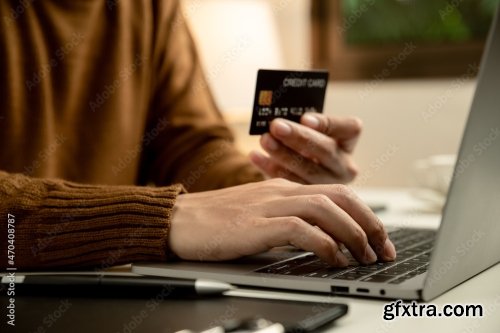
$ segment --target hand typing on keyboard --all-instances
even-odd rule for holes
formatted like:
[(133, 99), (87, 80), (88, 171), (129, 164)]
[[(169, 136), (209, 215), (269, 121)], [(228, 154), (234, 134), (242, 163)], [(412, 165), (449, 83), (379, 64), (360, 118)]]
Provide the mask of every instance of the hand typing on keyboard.
[(357, 280), (368, 282), (385, 282), (393, 284), (398, 284), (427, 271), (430, 255), (434, 241), (435, 235), (435, 230), (415, 229), (398, 229), (390, 232), (389, 234), (398, 252), (398, 256), (395, 261), (387, 262), (380, 262), (370, 265), (361, 265), (353, 259), (349, 252), (344, 249), (344, 252), (349, 259), (349, 266), (344, 268), (332, 267), (330, 266), (313, 254), (309, 253), (291, 259), (287, 259), (257, 269), (256, 272), (270, 274), (301, 276), (324, 279)]
[(239, 257), (263, 252), (277, 246), (292, 245), (307, 251), (313, 252), (323, 261), (333, 266), (344, 267), (350, 263), (340, 248), (341, 243), (345, 246), (356, 260), (366, 265), (378, 261), (393, 261), (396, 257), (396, 251), (381, 222), (377, 217), (357, 196), (352, 190), (344, 185), (303, 185), (281, 179), (272, 179), (267, 181), (248, 184), (219, 190), (185, 194), (179, 196), (175, 205), (169, 237), (169, 244), (172, 251), (182, 259), (210, 261), (235, 259)]

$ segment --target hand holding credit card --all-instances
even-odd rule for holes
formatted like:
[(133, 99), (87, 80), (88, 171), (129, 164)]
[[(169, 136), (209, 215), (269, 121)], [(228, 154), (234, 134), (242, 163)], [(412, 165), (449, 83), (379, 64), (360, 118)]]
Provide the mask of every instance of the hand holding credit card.
[(258, 73), (252, 118), (250, 130), (250, 135), (257, 135), (265, 133), (269, 131), (269, 123), (276, 118), (283, 118), (298, 122), (300, 121), (300, 117), (306, 112), (316, 112), (321, 113), (323, 109), (325, 93), (328, 81), (328, 72), (324, 71), (294, 71), (272, 70), (259, 70)]
[(352, 152), (361, 132), (361, 121), (354, 117), (340, 117), (322, 114), (328, 78), (327, 71), (303, 71), (259, 70), (257, 80), (253, 111), (249, 135), (262, 135), (260, 139), (261, 146), (268, 155), (255, 151), (250, 154), (251, 161), (268, 176), (282, 178), (305, 184), (316, 184), (347, 183), (357, 175), (357, 168), (352, 159)]

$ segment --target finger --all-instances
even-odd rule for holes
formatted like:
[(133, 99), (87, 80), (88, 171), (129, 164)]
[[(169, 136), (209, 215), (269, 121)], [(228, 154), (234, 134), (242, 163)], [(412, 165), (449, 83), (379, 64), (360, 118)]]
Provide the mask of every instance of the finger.
[(290, 171), (280, 165), (271, 160), (271, 158), (253, 150), (250, 154), (250, 160), (262, 171), (267, 175), (274, 178), (284, 178), (297, 183), (303, 184), (307, 183), (307, 182)]
[(307, 127), (301, 125), (284, 119), (276, 119), (271, 124), (270, 131), (272, 136), (278, 139), (281, 143), (297, 153), (322, 165), (336, 174), (341, 178), (349, 181), (353, 179), (357, 173), (357, 169), (352, 162), (351, 158), (341, 150), (337, 148), (337, 144), (334, 139)]
[(330, 183), (346, 182), (352, 179), (353, 177), (347, 170), (340, 161), (336, 164), (332, 162), (331, 169), (327, 169), (321, 163), (315, 163), (313, 159), (307, 158), (274, 139), (270, 134), (267, 133), (261, 137), (261, 144), (265, 151), (270, 155), (274, 162), (280, 165), (306, 181), (306, 183), (314, 184), (323, 183), (323, 184)]
[(364, 202), (355, 194), (353, 190), (346, 186), (340, 185), (333, 191), (333, 201), (350, 215), (352, 216), (365, 232), (371, 245), (380, 257), (385, 260), (393, 260), (396, 256), (395, 248), (389, 238), (382, 222)]
[(358, 223), (352, 219), (352, 217), (339, 207), (328, 197), (322, 194), (315, 194), (313, 195), (304, 195), (282, 198), (270, 201), (265, 206), (265, 213), (272, 217), (282, 215), (296, 216), (313, 225), (316, 225), (338, 242), (343, 243), (357, 260), (364, 264), (369, 264), (373, 263), (377, 260), (377, 256), (369, 244), (367, 236)]
[[(299, 191), (303, 194), (313, 194), (322, 193), (328, 196), (334, 203), (351, 216), (354, 221), (362, 228), (366, 235), (371, 246), (380, 258), (387, 261), (393, 260), (397, 257), (394, 246), (390, 240), (384, 227), (381, 221), (365, 203), (356, 195), (352, 189), (344, 185), (338, 184), (336, 185), (318, 185), (302, 186)], [(288, 192), (292, 195), (298, 191)]]
[(337, 140), (340, 147), (347, 152), (352, 152), (359, 138), (362, 128), (362, 122), (359, 118), (353, 117), (338, 117), (328, 116), (317, 113), (306, 113), (301, 118), (301, 123), (326, 135)]
[(340, 251), (336, 242), (329, 236), (319, 229), (314, 227), (308, 223), (299, 218), (294, 216), (288, 217), (276, 217), (267, 219), (266, 227), (261, 229), (260, 239), (265, 242), (269, 248), (287, 245), (292, 245), (303, 250), (313, 252), (322, 260), (334, 266), (340, 267), (344, 267), (348, 265), (348, 261), (344, 254)]

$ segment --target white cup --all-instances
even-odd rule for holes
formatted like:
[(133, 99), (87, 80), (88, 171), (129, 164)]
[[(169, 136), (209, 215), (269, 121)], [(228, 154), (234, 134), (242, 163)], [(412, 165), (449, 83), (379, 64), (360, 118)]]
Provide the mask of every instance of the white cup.
[(443, 196), (446, 196), (451, 180), (455, 164), (457, 159), (456, 155), (435, 155), (416, 161), (414, 166), (417, 183), (423, 188), (432, 190)]

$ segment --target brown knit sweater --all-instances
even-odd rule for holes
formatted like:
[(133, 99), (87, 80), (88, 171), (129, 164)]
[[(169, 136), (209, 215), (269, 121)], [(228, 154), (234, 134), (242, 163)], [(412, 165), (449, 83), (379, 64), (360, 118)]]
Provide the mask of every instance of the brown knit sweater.
[[(168, 256), (168, 231), (175, 199), (185, 188), (191, 191), (214, 189), (262, 179), (262, 175), (232, 145), (233, 138), (216, 107), (203, 76), (193, 42), (179, 9), (178, 1), (148, 0), (55, 0), (33, 1), (0, 0), (0, 147), (0, 266), (22, 269), (87, 266), (102, 267), (142, 260), (166, 260)], [(8, 264), (8, 213), (15, 217), (15, 257), (13, 263)]]

